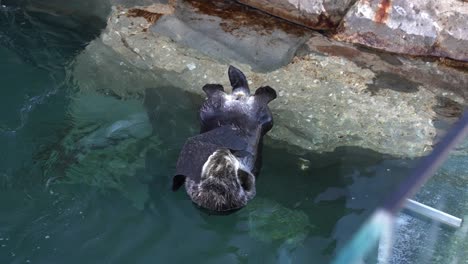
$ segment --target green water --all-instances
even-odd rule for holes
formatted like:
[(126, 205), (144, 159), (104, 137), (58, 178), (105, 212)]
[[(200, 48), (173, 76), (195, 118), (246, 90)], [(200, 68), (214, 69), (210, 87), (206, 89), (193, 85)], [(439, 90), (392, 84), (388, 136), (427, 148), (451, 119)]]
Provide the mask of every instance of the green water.
[[(246, 208), (227, 216), (212, 216), (196, 209), (183, 191), (169, 192), (170, 181), (179, 149), (187, 137), (198, 132), (196, 114), (200, 100), (183, 93), (178, 88), (154, 85), (153, 93), (123, 101), (109, 95), (83, 94), (75, 84), (72, 70), (74, 59), (103, 27), (78, 18), (47, 15), (9, 6), (0, 10), (0, 149), (0, 263), (210, 263), (327, 263), (377, 205), (407, 173), (413, 165), (412, 161), (395, 160), (378, 153), (358, 148), (343, 148), (328, 154), (309, 153), (302, 155), (291, 154), (285, 144), (268, 140), (265, 147), (263, 167), (257, 186), (257, 196)], [(109, 139), (102, 136), (106, 129), (124, 121), (136, 124)], [(148, 105), (155, 106), (156, 112), (147, 114)]]

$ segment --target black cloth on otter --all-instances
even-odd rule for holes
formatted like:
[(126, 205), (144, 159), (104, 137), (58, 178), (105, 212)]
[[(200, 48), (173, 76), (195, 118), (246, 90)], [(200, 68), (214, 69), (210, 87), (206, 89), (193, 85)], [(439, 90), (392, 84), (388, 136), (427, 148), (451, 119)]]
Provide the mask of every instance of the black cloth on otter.
[(173, 190), (176, 190), (182, 186), (187, 176), (196, 183), (200, 182), (202, 169), (209, 156), (219, 149), (224, 148), (231, 150), (233, 153), (238, 152), (243, 154), (241, 155), (249, 155), (253, 156), (254, 154), (249, 151), (249, 145), (241, 130), (232, 126), (223, 126), (209, 131), (190, 138), (188, 139), (180, 153), (176, 169), (176, 175), (173, 179)]

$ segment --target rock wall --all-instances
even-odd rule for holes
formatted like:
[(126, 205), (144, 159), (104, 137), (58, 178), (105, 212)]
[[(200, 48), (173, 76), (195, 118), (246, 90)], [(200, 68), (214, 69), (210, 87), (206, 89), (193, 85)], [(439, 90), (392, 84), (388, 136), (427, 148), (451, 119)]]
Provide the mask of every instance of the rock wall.
[(345, 0), (341, 1), (329, 0), (237, 0), (239, 2), (264, 11), (275, 16), (315, 29), (328, 30), (336, 28), (345, 14), (349, 6), (356, 0)]
[(468, 3), (458, 0), (449, 0), (445, 1), (429, 0), (408, 1), (400, 0), (360, 0), (352, 7), (344, 18), (335, 39), (348, 41), (388, 51), (413, 55), (425, 55), (445, 57), (468, 62)]
[(232, 64), (244, 71), (251, 83), (252, 90), (261, 85), (270, 85), (278, 91), (279, 98), (270, 104), (275, 118), (275, 126), (268, 137), (298, 150), (320, 152), (331, 151), (340, 146), (356, 146), (395, 156), (412, 157), (423, 155), (430, 151), (437, 134), (435, 124), (442, 116), (455, 117), (460, 114), (462, 105), (466, 103), (466, 91), (468, 76), (456, 70), (432, 63), (368, 51), (331, 40), (313, 32), (281, 21), (257, 11), (248, 14), (256, 19), (244, 19), (242, 7), (226, 9), (224, 0), (204, 7), (199, 1), (183, 1), (174, 6), (156, 5), (130, 8), (114, 7), (109, 17), (107, 28), (99, 40), (93, 41), (77, 59), (73, 73), (82, 90), (96, 90), (123, 98), (144, 94), (144, 89), (149, 86), (169, 84), (201, 97), (203, 93), (201, 87), (207, 83), (219, 83), (229, 88), (227, 73), (228, 64)]
[[(333, 40), (311, 30), (285, 21), (232, 1), (198, 1), (111, 0), (105, 3), (89, 0), (80, 5), (63, 7), (47, 5), (48, 1), (34, 0), (29, 7), (42, 12), (75, 13), (107, 18), (107, 27), (99, 39), (93, 41), (75, 61), (73, 77), (82, 91), (97, 92), (123, 98), (144, 96), (144, 88), (165, 85), (179, 88), (201, 99), (203, 95), (201, 88), (205, 83), (220, 83), (229, 88), (226, 70), (230, 63), (246, 72), (253, 89), (262, 85), (270, 85), (278, 91), (279, 97), (271, 105), (275, 118), (275, 127), (267, 139), (299, 151), (327, 152), (343, 146), (354, 146), (401, 157), (413, 157), (423, 155), (429, 151), (437, 140), (439, 129), (457, 118), (465, 107), (468, 96), (468, 76), (466, 72), (442, 65), (437, 61), (427, 59), (423, 60), (374, 51), (335, 40), (337, 38), (354, 41), (359, 38), (348, 39), (356, 22), (363, 28), (354, 33), (364, 35), (365, 23), (375, 23), (361, 15), (362, 9), (367, 10), (367, 18), (376, 13), (373, 1), (349, 1), (350, 9), (327, 1), (287, 2), (288, 8), (301, 8), (302, 17), (313, 20), (313, 10), (321, 10), (341, 23), (340, 30)], [(398, 8), (394, 0), (387, 14), (381, 20), (392, 24)], [(459, 14), (464, 13), (465, 3), (457, 3)], [(283, 3), (278, 1), (267, 1), (271, 5)], [(416, 8), (417, 2), (404, 8)], [(375, 33), (392, 33), (375, 29)], [(386, 28), (385, 24), (379, 24), (378, 28)], [(360, 18), (353, 20), (353, 13)], [(427, 17), (422, 10), (419, 15)], [(386, 35), (388, 41), (395, 41)]]
[[(468, 56), (468, 2), (461, 0), (448, 0), (444, 1), (430, 0), (407, 1), (401, 0), (345, 0), (341, 1), (331, 0), (236, 0), (241, 4), (257, 9), (274, 16), (316, 30), (325, 30), (337, 40), (355, 43), (390, 52), (421, 56), (433, 56), (451, 59), (464, 62), (463, 67), (467, 68)], [(91, 20), (100, 19), (105, 20), (110, 12), (110, 7), (118, 5), (129, 8), (140, 6), (149, 6), (153, 4), (165, 4), (178, 2), (174, 0), (86, 0), (74, 3), (70, 3), (56, 0), (31, 0), (26, 2), (27, 7), (36, 11), (65, 14), (70, 14), (87, 17)], [(264, 16), (252, 16), (255, 12), (248, 8), (233, 4), (233, 1), (211, 1), (189, 0), (189, 2), (200, 7), (206, 12), (219, 14), (221, 18), (239, 16), (234, 20), (252, 20), (258, 17), (262, 18), (264, 24), (272, 19)], [(168, 21), (169, 26), (181, 26)], [(166, 33), (171, 30), (166, 27)], [(231, 30), (237, 29), (230, 26)]]
[(407, 1), (401, 0), (371, 0), (345, 1), (315, 0), (311, 1), (291, 0), (277, 0), (273, 1), (257, 0), (238, 0), (238, 2), (254, 7), (270, 14), (314, 29), (331, 30), (337, 40), (352, 42), (387, 51), (411, 55), (434, 56), (443, 57), (468, 62), (468, 2), (460, 0), (448, 0), (444, 1), (430, 0)]

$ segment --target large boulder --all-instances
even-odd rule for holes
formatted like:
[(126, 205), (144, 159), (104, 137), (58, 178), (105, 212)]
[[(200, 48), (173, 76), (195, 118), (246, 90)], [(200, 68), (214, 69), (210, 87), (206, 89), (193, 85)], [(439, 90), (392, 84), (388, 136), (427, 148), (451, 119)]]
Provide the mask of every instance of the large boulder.
[[(234, 2), (216, 0), (209, 3), (192, 0), (178, 3), (173, 13), (161, 17), (150, 29), (152, 33), (169, 37), (173, 41), (181, 45), (191, 47), (219, 61), (233, 60), (250, 65), (257, 71), (268, 71), (276, 69), (290, 63), (298, 47), (304, 44), (311, 35), (310, 31), (283, 23), (276, 24), (277, 19)], [(160, 7), (156, 12), (162, 13)]]
[(338, 25), (345, 14), (348, 7), (356, 0), (345, 0), (341, 1), (331, 0), (236, 0), (239, 2), (258, 9), (270, 14), (298, 24), (306, 26), (314, 29), (325, 30), (333, 29)]
[(439, 103), (435, 110), (441, 115), (448, 118), (460, 116), (463, 107), (456, 102), (465, 102), (468, 98), (468, 89), (466, 89), (468, 82), (468, 75), (464, 73), (455, 67), (446, 67), (446, 61), (434, 59), (416, 60), (410, 57), (382, 52), (333, 40), (319, 35), (313, 35), (306, 43), (306, 51), (329, 56), (341, 57), (351, 61), (363, 68), (371, 69), (377, 75), (373, 84), (369, 86), (369, 91), (373, 94), (384, 94), (386, 89), (397, 90), (401, 92), (409, 92), (413, 89), (410, 87), (421, 83), (424, 88), (429, 90), (437, 96)]
[[(255, 65), (261, 65), (262, 57), (253, 65), (236, 59), (232, 54), (247, 57), (255, 55), (238, 50), (233, 46), (219, 45), (225, 52), (209, 48), (215, 36), (222, 33), (231, 34), (232, 42), (241, 44), (244, 38), (251, 38), (253, 33), (262, 34), (263, 24), (239, 24), (240, 29), (233, 32), (216, 26), (224, 21), (216, 14), (200, 13), (200, 18), (190, 20), (178, 19), (178, 23), (186, 23), (179, 28), (197, 31), (212, 20), (212, 30), (203, 31), (207, 46), (184, 40), (185, 35), (162, 31), (175, 15), (161, 12), (152, 19), (150, 14), (140, 11), (141, 17), (134, 10), (115, 8), (109, 19), (107, 28), (99, 40), (93, 41), (77, 59), (74, 75), (82, 89), (106, 92), (125, 98), (131, 95), (144, 94), (144, 89), (152, 84), (168, 84), (193, 94), (203, 96), (202, 86), (207, 83), (219, 83), (229, 88), (227, 73), (228, 64), (233, 64), (246, 74), (253, 88), (263, 85), (270, 85), (278, 91), (279, 98), (270, 105), (275, 117), (275, 126), (268, 137), (298, 149), (317, 152), (332, 151), (339, 146), (356, 146), (396, 156), (414, 157), (426, 154), (432, 147), (437, 132), (433, 122), (437, 115), (435, 108), (441, 96), (456, 105), (465, 104), (465, 96), (449, 90), (444, 92), (444, 87), (437, 88), (430, 79), (408, 77), (409, 70), (424, 66), (448, 86), (455, 86), (457, 91), (466, 86), (467, 80), (437, 64), (393, 58), (383, 59), (374, 54), (362, 52), (353, 48), (358, 56), (377, 61), (374, 66), (326, 51), (324, 47), (313, 46), (320, 38), (326, 44), (326, 38), (316, 36), (298, 49), (297, 45), (290, 44), (296, 56), (284, 66), (266, 71), (255, 71)], [(259, 42), (243, 42), (244, 49), (252, 48), (257, 50), (274, 48), (267, 39)], [(443, 76), (447, 71), (454, 76), (453, 81), (445, 80)], [(288, 35), (284, 32), (271, 35), (271, 39)], [(158, 14), (156, 9), (148, 9), (149, 13)], [(192, 12), (199, 12), (203, 7), (199, 6)], [(235, 32), (251, 32), (247, 34), (236, 35)], [(393, 64), (391, 73), (386, 66)], [(198, 27), (198, 20), (206, 21)], [(322, 45), (331, 47), (337, 43)], [(278, 33), (282, 28), (274, 28)], [(398, 73), (398, 68), (405, 69)]]
[(467, 1), (453, 0), (440, 1), (436, 0), (418, 0), (414, 1), (394, 0), (360, 0), (351, 8), (344, 18), (335, 37), (337, 39), (357, 43), (387, 51), (415, 55), (425, 55), (445, 57), (468, 62), (468, 5)]

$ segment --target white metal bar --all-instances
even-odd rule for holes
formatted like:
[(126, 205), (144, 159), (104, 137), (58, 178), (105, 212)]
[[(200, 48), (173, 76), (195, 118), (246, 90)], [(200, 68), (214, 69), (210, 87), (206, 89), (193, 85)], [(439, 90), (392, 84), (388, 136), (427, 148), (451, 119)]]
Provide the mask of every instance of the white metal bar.
[(407, 199), (407, 203), (405, 204), (405, 208), (432, 219), (436, 221), (438, 221), (444, 224), (457, 228), (461, 227), (462, 221), (462, 219), (451, 215), (431, 207), (410, 199)]

